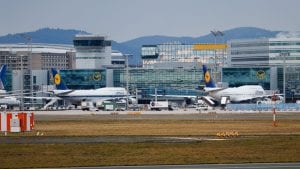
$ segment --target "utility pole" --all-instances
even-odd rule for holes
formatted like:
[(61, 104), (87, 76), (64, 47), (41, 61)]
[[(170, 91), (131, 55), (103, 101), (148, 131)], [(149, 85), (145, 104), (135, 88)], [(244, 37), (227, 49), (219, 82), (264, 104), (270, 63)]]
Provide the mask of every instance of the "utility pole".
[[(217, 66), (217, 57), (218, 59), (217, 54), (217, 49), (214, 49), (214, 78), (216, 81), (220, 81), (222, 79), (217, 78), (218, 67)], [(211, 33), (214, 37), (214, 44), (216, 48), (217, 41), (217, 37), (219, 36), (223, 37), (224, 35), (224, 33), (220, 31), (214, 30), (210, 31)]]
[(129, 71), (128, 64), (129, 66), (128, 62), (129, 58), (128, 60), (129, 55), (127, 54), (125, 54), (126, 60), (126, 88), (127, 92), (126, 103), (126, 110), (128, 110), (129, 102), (129, 97), (128, 99), (129, 95)]
[(20, 67), (21, 65), (21, 76), (20, 74), (21, 80), (21, 87), (20, 85), (21, 89), (21, 96), (20, 107), (20, 111), (24, 110), (24, 78), (23, 63), (23, 55), (21, 55), (20, 59), (21, 63)]
[[(30, 95), (32, 98), (33, 94), (33, 85), (32, 68), (32, 37), (30, 35), (26, 34), (20, 34), (21, 37), (27, 40), (28, 50), (28, 59), (29, 65), (28, 69), (30, 78)], [(23, 85), (22, 87), (23, 89), (24, 90), (24, 81), (22, 80), (23, 81), (22, 85)], [(23, 79), (22, 77), (23, 80), (24, 77), (24, 72), (22, 72)], [(23, 92), (25, 91), (23, 91), (22, 92), (22, 96), (24, 97)], [(23, 105), (24, 103), (24, 98), (23, 99)], [(21, 67), (23, 68), (23, 64)], [(23, 58), (20, 59), (23, 60)]]
[(286, 57), (290, 55), (291, 54), (287, 52), (284, 52), (280, 53), (280, 56), (283, 57), (283, 90), (284, 100), (283, 100), (285, 104), (286, 102)]

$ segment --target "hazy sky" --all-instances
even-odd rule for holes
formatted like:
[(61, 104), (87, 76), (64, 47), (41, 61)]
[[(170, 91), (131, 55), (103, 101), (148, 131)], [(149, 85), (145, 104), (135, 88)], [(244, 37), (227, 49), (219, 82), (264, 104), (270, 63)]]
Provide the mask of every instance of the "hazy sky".
[(107, 35), (112, 39), (120, 42), (132, 39), (140, 36), (151, 35), (190, 36), (194, 37), (207, 34), (214, 29), (222, 31), (237, 27), (250, 26), (263, 28), (271, 30), (300, 31), (300, 19), (299, 14), (300, 0), (0, 0), (0, 35), (5, 35), (9, 33), (15, 33), (31, 31), (46, 27), (69, 29), (78, 29), (97, 34)]

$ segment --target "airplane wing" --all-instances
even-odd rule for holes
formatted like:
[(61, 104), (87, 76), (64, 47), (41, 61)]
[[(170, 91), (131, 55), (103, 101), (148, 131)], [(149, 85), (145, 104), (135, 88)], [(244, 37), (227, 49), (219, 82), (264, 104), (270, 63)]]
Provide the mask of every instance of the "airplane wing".
[[(195, 98), (198, 96), (186, 95), (156, 95), (158, 97), (168, 97), (181, 98)], [(156, 96), (153, 94), (149, 95), (154, 97)]]
[(70, 93), (74, 91), (69, 89), (67, 90), (53, 90), (53, 93), (56, 95), (65, 95)]
[(220, 91), (225, 89), (227, 88), (213, 88), (205, 87), (204, 90), (205, 92), (209, 92)]
[[(62, 100), (62, 98), (58, 97), (41, 97), (27, 96), (22, 97), (25, 99), (31, 99), (44, 100), (50, 100), (54, 99), (58, 100)], [(20, 98), (19, 96), (18, 98)]]
[(258, 97), (243, 97), (240, 99), (236, 99), (235, 102), (237, 102), (250, 101), (254, 99), (263, 98), (265, 97), (262, 96)]
[[(258, 99), (262, 99), (267, 98), (272, 99), (272, 98), (274, 95), (261, 95), (263, 96), (258, 96), (248, 97), (244, 97), (236, 101), (238, 102), (249, 101), (249, 100)], [(282, 100), (283, 98), (282, 99), (282, 94), (279, 94), (275, 95), (276, 96), (276, 100)]]

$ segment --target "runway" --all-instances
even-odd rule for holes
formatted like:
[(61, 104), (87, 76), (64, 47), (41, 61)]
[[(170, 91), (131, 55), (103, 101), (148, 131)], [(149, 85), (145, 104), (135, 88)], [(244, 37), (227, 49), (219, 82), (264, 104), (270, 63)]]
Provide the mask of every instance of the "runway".
[[(223, 120), (245, 120), (249, 119), (254, 120), (265, 120), (273, 118), (273, 112), (251, 112), (229, 111), (223, 111), (217, 110), (213, 111), (199, 112), (194, 109), (189, 109), (183, 110), (167, 111), (93, 111), (71, 110), (45, 111), (34, 111), (35, 119), (40, 121), (63, 120), (106, 120), (139, 119), (146, 119), (173, 120), (171, 119), (179, 120), (195, 120), (199, 119), (204, 120), (212, 120), (216, 119)], [(278, 119), (291, 119), (295, 120), (300, 119), (300, 112), (277, 112)]]
[(102, 167), (80, 167), (64, 168), (67, 169), (138, 169), (136, 168), (143, 169), (234, 169), (232, 168), (241, 169), (291, 169), (298, 168), (300, 167), (300, 163), (249, 163), (245, 164), (209, 164), (189, 165), (164, 165), (144, 166), (122, 166)]
[[(116, 114), (121, 115), (133, 114), (152, 115), (166, 115), (170, 114), (177, 115), (198, 114), (269, 114), (274, 112), (272, 111), (245, 111), (247, 110), (241, 111), (235, 111), (219, 110), (219, 109), (203, 111), (198, 111), (193, 108), (189, 108), (185, 109), (181, 109), (170, 111), (166, 110), (158, 111), (149, 111), (144, 110), (138, 111), (99, 111), (93, 110), (89, 111), (75, 110), (62, 110), (42, 111), (33, 111), (35, 114), (40, 115), (85, 115), (87, 114), (104, 115)], [(291, 113), (299, 114), (300, 112), (300, 111), (277, 111), (278, 114), (282, 114)]]
[(226, 140), (228, 139), (223, 139), (212, 137), (207, 136), (189, 137), (184, 137), (162, 136), (67, 136), (69, 137), (59, 136), (51, 137), (43, 136), (41, 137), (37, 136), (35, 137), (0, 137), (0, 143), (3, 144), (69, 144), (78, 143), (82, 144), (101, 143), (194, 143), (202, 141), (219, 141)]

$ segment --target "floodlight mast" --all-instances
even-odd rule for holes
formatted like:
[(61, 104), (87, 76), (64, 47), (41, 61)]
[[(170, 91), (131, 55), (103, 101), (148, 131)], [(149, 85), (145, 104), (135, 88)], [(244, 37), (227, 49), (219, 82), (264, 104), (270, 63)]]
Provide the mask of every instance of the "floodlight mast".
[[(33, 93), (33, 86), (32, 69), (32, 36), (22, 33), (24, 34), (20, 34), (21, 37), (27, 40), (28, 48), (29, 53), (28, 54), (29, 66), (30, 84), (30, 94), (31, 98), (33, 96), (32, 91)], [(22, 111), (24, 107), (24, 82), (23, 77), (24, 79), (23, 60), (23, 55), (21, 58), (22, 63), (21, 61), (21, 67), (22, 69), (21, 74), (22, 78), (21, 82), (22, 84), (20, 85), (22, 85), (21, 89), (23, 90), (21, 90), (22, 94), (21, 92), (22, 98), (21, 105)]]
[[(210, 31), (211, 33), (214, 37), (214, 43), (216, 46), (217, 37), (219, 36), (223, 37), (224, 35), (225, 34), (221, 31), (217, 30), (212, 30)], [(214, 79), (218, 80), (217, 79), (217, 53), (215, 48), (214, 53)]]

